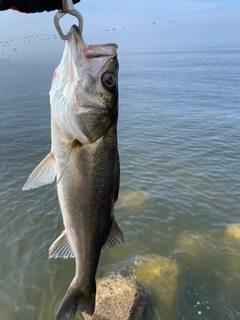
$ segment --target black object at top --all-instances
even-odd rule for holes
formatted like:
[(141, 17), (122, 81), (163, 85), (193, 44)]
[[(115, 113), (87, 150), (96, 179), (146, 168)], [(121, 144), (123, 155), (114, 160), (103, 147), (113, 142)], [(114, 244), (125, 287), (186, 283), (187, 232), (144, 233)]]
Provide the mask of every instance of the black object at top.
[[(62, 0), (0, 0), (0, 11), (11, 9), (17, 10), (21, 12), (29, 13), (33, 13), (47, 11), (58, 10), (62, 10)], [(73, 0), (73, 4), (80, 2), (80, 0)]]

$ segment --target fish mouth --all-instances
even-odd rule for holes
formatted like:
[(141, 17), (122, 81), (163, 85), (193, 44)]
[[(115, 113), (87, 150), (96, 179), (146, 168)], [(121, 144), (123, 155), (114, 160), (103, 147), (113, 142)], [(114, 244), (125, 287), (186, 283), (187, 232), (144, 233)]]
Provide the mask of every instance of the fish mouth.
[[(85, 51), (86, 55), (85, 54), (86, 58), (96, 58), (105, 56), (116, 55), (116, 53), (114, 52), (114, 48), (115, 50), (118, 48), (117, 44), (113, 43), (97, 44), (91, 45), (87, 45), (85, 44), (83, 39), (82, 34), (78, 26), (74, 25), (72, 25), (70, 32), (71, 36), (72, 36), (76, 43), (84, 43), (85, 47), (86, 47)], [(100, 49), (98, 53), (93, 51), (93, 52), (90, 50), (98, 49), (100, 48), (103, 50), (101, 51)]]
[(71, 27), (70, 34), (70, 38), (68, 39), (68, 43), (73, 43), (73, 47), (77, 48), (78, 47), (79, 48), (79, 45), (83, 50), (85, 59), (93, 59), (107, 57), (111, 58), (117, 55), (117, 50), (118, 46), (114, 43), (100, 44), (86, 45), (84, 41), (80, 30), (78, 26), (74, 25)]
[(103, 66), (111, 59), (117, 56), (117, 45), (113, 43), (101, 44), (97, 44), (87, 45), (84, 41), (81, 33), (79, 27), (72, 25), (70, 32), (70, 36), (67, 41), (67, 45), (68, 49), (66, 51), (66, 56), (68, 56), (68, 62), (75, 66), (77, 70), (80, 64), (83, 69), (91, 72), (92, 74), (96, 75)]

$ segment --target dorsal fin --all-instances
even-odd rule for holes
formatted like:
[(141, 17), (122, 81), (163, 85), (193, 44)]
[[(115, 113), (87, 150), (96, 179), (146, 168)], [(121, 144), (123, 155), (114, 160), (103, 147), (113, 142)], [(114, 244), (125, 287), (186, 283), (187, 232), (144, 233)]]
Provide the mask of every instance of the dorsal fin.
[(55, 162), (54, 155), (50, 152), (35, 169), (31, 174), (26, 182), (23, 187), (22, 190), (28, 190), (33, 188), (37, 188), (43, 185), (49, 184), (53, 182), (55, 178), (56, 174), (55, 167)]
[(102, 251), (109, 249), (113, 247), (118, 244), (124, 243), (124, 238), (122, 232), (116, 222), (113, 215), (112, 222), (112, 224), (111, 229), (109, 233), (108, 237), (105, 243), (102, 248)]

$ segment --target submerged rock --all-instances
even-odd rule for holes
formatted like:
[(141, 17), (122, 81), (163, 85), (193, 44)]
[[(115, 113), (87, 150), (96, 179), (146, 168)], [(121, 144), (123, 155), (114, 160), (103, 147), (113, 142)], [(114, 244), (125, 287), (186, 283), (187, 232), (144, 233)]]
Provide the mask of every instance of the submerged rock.
[(225, 234), (223, 238), (223, 243), (224, 265), (223, 263), (224, 269), (224, 273), (221, 278), (221, 279), (225, 285), (226, 289), (232, 294), (234, 298), (239, 297), (240, 277), (240, 259), (239, 261), (240, 253), (240, 224), (231, 224), (227, 226), (225, 230)]
[(121, 276), (111, 276), (102, 279), (98, 281), (97, 285), (96, 304), (95, 312), (93, 316), (84, 315), (84, 320), (141, 320), (145, 306), (145, 297), (142, 290), (136, 283), (133, 279), (126, 278)]
[(237, 241), (240, 241), (240, 223), (234, 223), (236, 224), (231, 224), (226, 227), (225, 234), (226, 235), (232, 238)]
[(213, 234), (208, 233), (204, 232), (203, 233), (197, 232), (190, 232), (186, 231), (179, 234), (177, 238), (174, 252), (174, 256), (178, 258), (178, 260), (188, 265), (197, 266), (205, 261), (210, 255), (214, 254), (214, 245), (217, 241), (217, 237), (215, 239)]
[(172, 318), (172, 312), (174, 304), (175, 294), (177, 290), (178, 278), (179, 272), (180, 274), (180, 269), (176, 262), (166, 257), (156, 255), (152, 254), (153, 255), (147, 255), (139, 258), (135, 268), (135, 276), (138, 282), (143, 284), (146, 292), (151, 295), (151, 299), (154, 304), (159, 304), (162, 311), (161, 314), (161, 318), (165, 320)]
[(136, 206), (140, 205), (150, 198), (149, 194), (145, 192), (141, 191), (120, 191), (119, 198), (117, 204), (119, 206), (123, 206), (129, 208), (129, 207)]

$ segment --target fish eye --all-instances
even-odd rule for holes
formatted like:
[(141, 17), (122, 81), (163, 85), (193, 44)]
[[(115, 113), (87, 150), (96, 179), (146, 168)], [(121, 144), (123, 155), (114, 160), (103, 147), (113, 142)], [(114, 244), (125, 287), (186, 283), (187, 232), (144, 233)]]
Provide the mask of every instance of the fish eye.
[(103, 85), (104, 83), (109, 89), (113, 88), (116, 84), (116, 80), (115, 76), (114, 76), (110, 73), (105, 73), (102, 78)]

